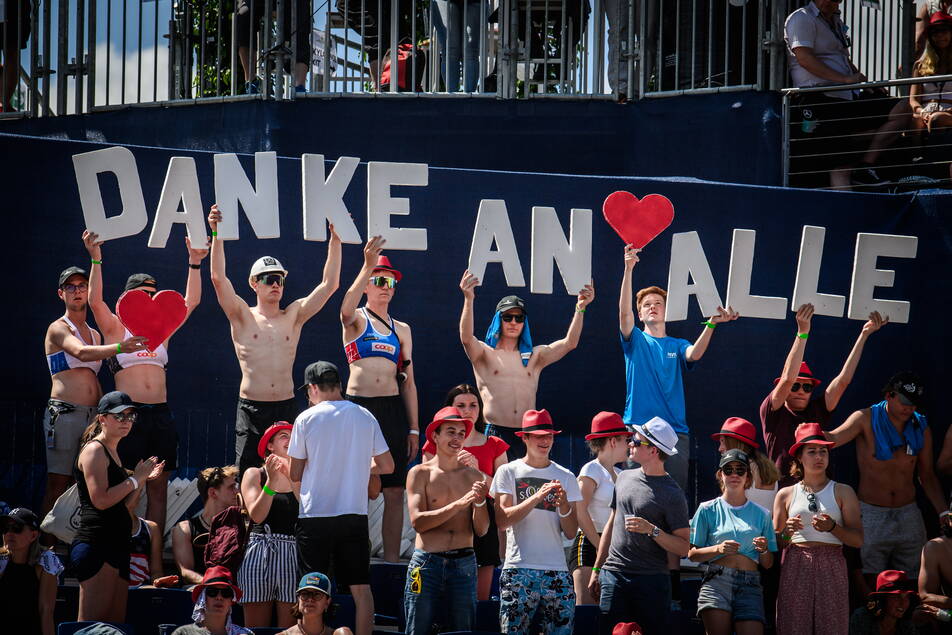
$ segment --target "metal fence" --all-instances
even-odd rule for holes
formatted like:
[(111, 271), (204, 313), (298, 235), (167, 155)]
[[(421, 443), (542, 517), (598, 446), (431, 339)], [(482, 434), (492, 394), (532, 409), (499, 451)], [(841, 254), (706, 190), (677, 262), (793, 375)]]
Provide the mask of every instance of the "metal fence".
[[(952, 74), (919, 78), (909, 78), (859, 84), (783, 90), (784, 148), (784, 185), (844, 190), (860, 189), (868, 191), (894, 192), (952, 185)], [(904, 92), (911, 88), (912, 103), (907, 96), (894, 97), (887, 91)]]
[[(125, 104), (243, 96), (288, 99), (311, 93), (461, 93), (506, 98), (549, 97), (629, 99), (726, 90), (779, 89), (786, 85), (786, 51), (783, 41), (783, 21), (801, 2), (787, 0), (4, 0), (4, 77), (11, 77), (9, 58), (21, 47), (19, 72), (0, 86), (6, 111), (19, 110), (38, 116), (74, 113)], [(913, 25), (913, 0), (856, 0), (844, 4), (844, 19), (851, 27), (854, 61), (873, 80), (896, 78), (899, 66), (909, 67)]]

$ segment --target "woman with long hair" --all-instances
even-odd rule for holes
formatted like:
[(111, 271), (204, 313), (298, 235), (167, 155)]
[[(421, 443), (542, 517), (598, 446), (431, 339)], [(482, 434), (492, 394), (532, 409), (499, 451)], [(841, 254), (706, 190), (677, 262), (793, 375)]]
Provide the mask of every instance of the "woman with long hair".
[(333, 617), (332, 594), (331, 582), (325, 574), (313, 572), (303, 576), (297, 586), (296, 601), (292, 608), (292, 613), (296, 622), (292, 627), (283, 631), (278, 635), (353, 635), (351, 629), (344, 627), (335, 629), (327, 624), (328, 620)]
[[(474, 423), (472, 431), (464, 441), (464, 449), (459, 452), (459, 461), (463, 464), (479, 470), (484, 474), (487, 484), (491, 483), (496, 470), (508, 461), (507, 452), (509, 445), (500, 438), (486, 434), (486, 423), (483, 416), (483, 403), (478, 391), (475, 387), (469, 384), (460, 384), (449, 390), (443, 405), (457, 408), (461, 415)], [(500, 538), (491, 503), (487, 506), (490, 522), (489, 528), (484, 536), (474, 536), (474, 546), (477, 562), (477, 600), (488, 600), (492, 584), (493, 570), (500, 565)], [(430, 460), (436, 453), (436, 447), (427, 440), (423, 448), (424, 460)]]
[(790, 473), (801, 482), (780, 490), (774, 504), (773, 521), (784, 548), (776, 618), (778, 635), (839, 635), (849, 631), (849, 587), (843, 545), (860, 548), (864, 539), (858, 498), (851, 486), (831, 480), (827, 473), (829, 466), (829, 448), (835, 444), (826, 440), (819, 423), (803, 423), (796, 428), (794, 444), (788, 452), (795, 459)]
[[(910, 85), (909, 104), (913, 112), (913, 120), (917, 128), (931, 133), (937, 128), (952, 128), (952, 82), (942, 82), (933, 81)], [(913, 67), (913, 77), (926, 77), (952, 74), (952, 15), (938, 10), (930, 16), (926, 30), (927, 35), (923, 53)], [(952, 177), (952, 166), (950, 166), (950, 177)]]
[(777, 493), (780, 474), (774, 462), (759, 450), (755, 427), (751, 422), (739, 417), (730, 417), (723, 423), (720, 431), (712, 435), (712, 439), (719, 442), (718, 451), (721, 454), (734, 449), (744, 452), (750, 459), (750, 485), (746, 492), (746, 497), (772, 513), (773, 503)]
[(687, 556), (694, 562), (709, 562), (698, 597), (698, 611), (708, 635), (758, 635), (763, 633), (766, 620), (759, 566), (769, 569), (773, 563), (773, 553), (777, 547), (770, 516), (763, 507), (750, 501), (747, 496), (751, 483), (750, 459), (742, 450), (730, 449), (721, 456), (716, 476), (723, 496), (701, 504), (691, 522), (691, 548)]
[(136, 406), (128, 395), (117, 390), (103, 396), (99, 401), (96, 418), (83, 435), (79, 456), (74, 472), (80, 504), (79, 527), (70, 548), (70, 559), (73, 571), (80, 584), (78, 621), (93, 621), (124, 622), (130, 573), (130, 540), (132, 523), (124, 500), (134, 490), (144, 486), (148, 480), (158, 478), (165, 466), (154, 457), (139, 461), (130, 477), (122, 466), (117, 450), (120, 440), (127, 436), (136, 419)]
[(290, 460), (288, 454), (292, 425), (281, 420), (264, 431), (258, 446), (258, 454), (264, 461), (264, 467), (251, 467), (246, 470), (241, 481), (242, 500), (252, 522), (245, 556), (238, 572), (238, 586), (245, 592), (242, 601), (245, 624), (251, 628), (271, 625), (272, 608), (276, 610), (278, 627), (287, 628), (295, 623), (292, 611), (295, 601), (293, 590), (297, 575), (298, 562), (295, 538), (299, 508), (300, 483), (292, 483), (289, 476)]
[(55, 631), (53, 616), (57, 593), (58, 575), (63, 571), (63, 566), (55, 554), (50, 550), (43, 548), (39, 541), (39, 519), (30, 509), (17, 508), (0, 517), (0, 532), (4, 538), (0, 551), (0, 595), (3, 599), (5, 607), (2, 613), (5, 631), (13, 633), (33, 633), (45, 635), (54, 635)]
[(919, 599), (916, 595), (915, 582), (908, 579), (906, 572), (897, 570), (884, 570), (877, 575), (876, 590), (868, 594), (866, 605), (855, 610), (850, 619), (849, 635), (916, 635), (919, 631), (911, 617), (915, 604)]

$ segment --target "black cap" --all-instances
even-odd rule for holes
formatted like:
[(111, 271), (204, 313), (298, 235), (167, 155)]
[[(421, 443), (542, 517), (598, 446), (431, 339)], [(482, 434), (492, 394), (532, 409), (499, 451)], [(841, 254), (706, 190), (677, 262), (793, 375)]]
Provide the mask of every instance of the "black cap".
[(340, 383), (340, 377), (338, 369), (335, 364), (327, 361), (318, 361), (312, 363), (306, 367), (304, 375), (304, 384), (298, 387), (299, 390), (310, 384), (319, 384), (317, 383), (329, 384)]
[(496, 310), (498, 312), (504, 312), (511, 309), (519, 309), (526, 313), (525, 303), (519, 296), (511, 295), (503, 298), (497, 303)]
[(884, 393), (894, 392), (905, 398), (915, 406), (921, 405), (924, 391), (924, 387), (921, 378), (911, 371), (904, 371), (894, 375), (883, 389)]
[(739, 449), (730, 449), (722, 454), (719, 461), (719, 469), (732, 462), (739, 462), (744, 464), (745, 466), (749, 466), (750, 462), (748, 455)]
[(143, 273), (139, 273), (129, 276), (125, 286), (126, 291), (138, 288), (142, 286), (157, 286), (155, 278), (149, 274)]
[(61, 287), (67, 282), (69, 278), (75, 275), (81, 275), (88, 280), (89, 277), (87, 271), (81, 268), (74, 266), (72, 266), (62, 271), (59, 277), (59, 287)]
[(34, 512), (26, 508), (19, 507), (12, 510), (7, 514), (0, 516), (0, 526), (5, 530), (10, 522), (20, 523), (33, 529), (38, 530), (40, 526), (39, 520)]
[(130, 397), (126, 393), (119, 391), (112, 391), (102, 396), (98, 404), (97, 409), (97, 414), (115, 414), (123, 411), (129, 408), (136, 408), (135, 404)]

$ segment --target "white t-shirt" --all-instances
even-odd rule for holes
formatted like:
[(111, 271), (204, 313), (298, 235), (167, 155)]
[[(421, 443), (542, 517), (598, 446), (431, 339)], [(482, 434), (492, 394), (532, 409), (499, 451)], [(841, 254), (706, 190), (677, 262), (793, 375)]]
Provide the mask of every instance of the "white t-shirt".
[[(507, 528), (507, 548), (504, 568), (522, 568), (551, 571), (568, 571), (563, 545), (559, 513), (553, 501), (547, 499), (538, 504), (519, 522)], [(532, 495), (547, 482), (558, 479), (565, 492), (567, 501), (571, 503), (582, 499), (576, 478), (570, 471), (554, 462), (541, 469), (531, 467), (520, 458), (502, 466), (496, 471), (490, 491), (491, 496), (495, 497), (500, 494), (513, 495), (513, 504), (519, 504)]]
[[(596, 529), (600, 534), (603, 530), (611, 513), (611, 503), (614, 492), (614, 481), (612, 475), (595, 459), (584, 465), (579, 473), (579, 478), (587, 477), (595, 481), (596, 487), (588, 506), (588, 510)], [(613, 467), (616, 475), (622, 471), (616, 467)]]
[(300, 518), (331, 517), (349, 514), (368, 515), (367, 487), (369, 482), (371, 458), (389, 451), (376, 418), (367, 409), (348, 401), (325, 401), (311, 407), (300, 414), (294, 422), (288, 453), (293, 458), (306, 460), (301, 486)]

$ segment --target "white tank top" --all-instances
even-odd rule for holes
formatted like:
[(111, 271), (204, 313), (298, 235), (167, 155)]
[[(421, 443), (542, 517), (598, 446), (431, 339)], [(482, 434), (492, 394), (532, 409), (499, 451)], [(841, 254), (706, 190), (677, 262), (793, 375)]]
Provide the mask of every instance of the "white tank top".
[[(63, 371), (80, 368), (86, 368), (92, 370), (93, 374), (98, 374), (102, 364), (101, 360), (91, 361), (84, 362), (67, 353), (64, 349), (55, 353), (47, 355), (47, 361), (51, 376)], [(66, 315), (62, 317), (68, 326), (72, 334), (88, 345), (98, 345), (96, 335), (96, 331), (86, 324), (85, 325), (90, 331), (93, 342), (87, 342), (83, 339), (79, 330)]]
[(814, 542), (841, 545), (842, 541), (829, 532), (819, 532), (812, 527), (813, 516), (822, 513), (828, 514), (838, 525), (842, 525), (842, 513), (835, 499), (835, 481), (830, 480), (825, 487), (814, 495), (818, 511), (810, 511), (808, 495), (801, 482), (794, 485), (793, 498), (788, 508), (788, 518), (800, 514), (804, 528), (794, 533), (791, 539), (792, 543)]
[[(142, 364), (149, 364), (159, 366), (164, 369), (168, 363), (168, 352), (163, 343), (154, 351), (150, 352), (147, 348), (137, 352), (124, 353), (120, 353), (108, 360), (109, 369), (115, 374), (122, 370), (131, 366)], [(126, 329), (124, 339), (132, 338), (132, 334)]]

